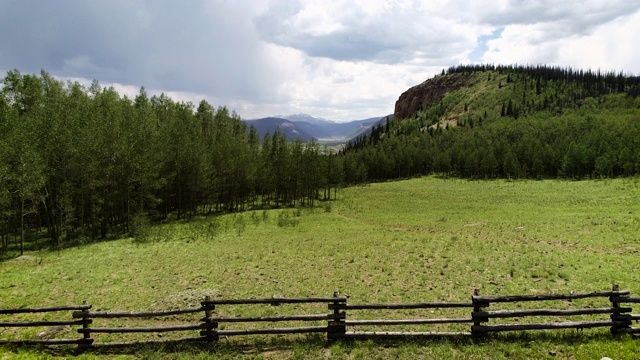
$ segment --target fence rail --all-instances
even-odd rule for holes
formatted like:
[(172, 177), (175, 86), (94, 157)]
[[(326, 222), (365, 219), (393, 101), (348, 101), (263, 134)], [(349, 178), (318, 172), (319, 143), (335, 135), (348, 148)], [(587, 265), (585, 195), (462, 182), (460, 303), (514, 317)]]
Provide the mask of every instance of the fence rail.
[(472, 323), (474, 320), (470, 318), (445, 318), (443, 319), (407, 319), (387, 320), (383, 319), (379, 320), (346, 320), (344, 324), (351, 326), (376, 325), (378, 326), (383, 325), (417, 325), (440, 324), (467, 323)]
[[(76, 327), (76, 332), (83, 337), (78, 339), (0, 339), (0, 344), (15, 343), (34, 345), (70, 345), (89, 346), (93, 344), (115, 344), (111, 342), (96, 343), (93, 334), (154, 333), (197, 331), (198, 337), (182, 337), (174, 341), (216, 341), (222, 337), (257, 335), (327, 333), (327, 340), (352, 339), (379, 337), (424, 337), (479, 336), (490, 333), (516, 331), (597, 328), (608, 327), (613, 334), (640, 334), (640, 327), (631, 327), (633, 321), (640, 321), (640, 315), (631, 313), (633, 309), (631, 305), (640, 303), (640, 297), (631, 297), (630, 292), (615, 285), (611, 291), (584, 293), (533, 295), (481, 296), (477, 289), (469, 302), (430, 302), (374, 304), (347, 304), (348, 298), (335, 293), (332, 297), (241, 299), (217, 299), (205, 298), (197, 308), (150, 311), (119, 312), (91, 311), (92, 306), (88, 304), (40, 308), (0, 309), (0, 315), (13, 316), (20, 314), (46, 313), (71, 311), (72, 320), (61, 319), (57, 320), (9, 321), (0, 322), (0, 328), (49, 327), (59, 326)], [(226, 316), (216, 310), (237, 305), (260, 306), (276, 306), (300, 304), (310, 307), (324, 304), (326, 309), (319, 313), (254, 316)], [(493, 303), (513, 304), (519, 308), (521, 302), (549, 302), (587, 298), (606, 299), (606, 306), (577, 308), (555, 308), (547, 306), (539, 309), (488, 310)], [(177, 316), (203, 313), (199, 320), (181, 319), (193, 323), (167, 326), (93, 326), (104, 319), (148, 319), (170, 316)], [(398, 318), (398, 311), (422, 309), (449, 311), (471, 309), (465, 316), (447, 317), (432, 317)], [(521, 323), (508, 323), (511, 320), (524, 317), (552, 317), (541, 322)], [(284, 327), (254, 328), (249, 325), (256, 323), (286, 323)], [(219, 329), (219, 323), (235, 324), (246, 328), (232, 329)], [(468, 332), (449, 327), (461, 324), (472, 324)], [(358, 318), (358, 314), (366, 313), (371, 317), (370, 311), (375, 311), (380, 318)], [(574, 316), (590, 316), (588, 320), (574, 321)], [(424, 331), (424, 326), (441, 326), (433, 331)], [(421, 326), (415, 331), (405, 331), (406, 327)], [(381, 311), (396, 315), (380, 316)], [(397, 326), (403, 327), (398, 331), (388, 329)], [(609, 315), (604, 320), (598, 315)], [(365, 331), (352, 331), (363, 327)], [(300, 326), (291, 326), (295, 322)]]
[(385, 309), (389, 310), (396, 309), (421, 309), (444, 308), (472, 308), (474, 303), (465, 303), (459, 302), (460, 303), (451, 302), (453, 303), (438, 302), (436, 303), (417, 303), (395, 304), (361, 304), (349, 305), (345, 304), (335, 305), (332, 304), (328, 307), (331, 309), (336, 308), (342, 310), (368, 310)]
[(472, 332), (497, 332), (510, 331), (533, 330), (574, 329), (578, 330), (588, 328), (626, 326), (627, 323), (623, 321), (590, 321), (588, 322), (569, 322), (547, 323), (514, 324), (484, 325), (475, 326), (472, 328)]
[[(195, 313), (204, 311), (204, 308), (200, 308), (180, 309), (157, 311), (133, 312), (90, 312), (89, 314), (91, 318), (119, 318), (150, 317), (156, 317), (176, 315)], [(72, 316), (75, 318), (82, 318), (88, 315), (80, 311), (75, 311)]]
[(509, 310), (487, 311), (473, 312), (472, 317), (476, 320), (481, 320), (495, 318), (508, 318), (534, 316), (567, 316), (584, 315), (607, 314), (617, 314), (631, 312), (632, 308), (628, 307), (624, 308), (619, 308), (610, 307), (606, 308), (596, 308), (574, 309), (567, 310), (545, 309), (523, 310)]
[(510, 303), (514, 302), (537, 301), (562, 300), (569, 300), (589, 298), (600, 297), (609, 297), (622, 298), (619, 296), (628, 295), (631, 293), (627, 290), (619, 291), (612, 290), (614, 291), (599, 292), (568, 294), (531, 295), (496, 296), (484, 296), (474, 295), (472, 298), (473, 302), (486, 303)]
[(202, 303), (203, 306), (228, 305), (240, 305), (263, 304), (273, 305), (288, 304), (297, 304), (304, 303), (308, 304), (313, 303), (333, 303), (337, 301), (340, 302), (346, 302), (346, 298), (337, 296), (335, 297), (323, 297), (301, 298), (278, 298), (278, 297), (258, 299), (246, 299), (224, 300), (210, 300), (205, 299)]
[(83, 310), (87, 310), (91, 309), (91, 305), (77, 305), (79, 306), (71, 305), (66, 306), (49, 307), (39, 308), (32, 308), (10, 309), (0, 309), (0, 315), (11, 314), (34, 313), (59, 312), (62, 311)]

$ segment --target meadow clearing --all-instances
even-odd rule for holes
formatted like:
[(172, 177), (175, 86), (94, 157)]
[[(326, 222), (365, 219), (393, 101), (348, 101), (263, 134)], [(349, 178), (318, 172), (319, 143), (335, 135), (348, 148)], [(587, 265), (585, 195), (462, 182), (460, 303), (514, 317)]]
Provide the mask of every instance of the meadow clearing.
[[(205, 294), (217, 298), (242, 298), (331, 296), (335, 290), (349, 295), (352, 302), (367, 303), (469, 300), (475, 288), (488, 295), (563, 293), (610, 290), (613, 282), (639, 296), (640, 292), (640, 178), (581, 181), (548, 180), (536, 181), (475, 181), (427, 177), (341, 189), (336, 201), (326, 202), (313, 209), (280, 209), (232, 214), (153, 226), (144, 235), (144, 244), (131, 238), (108, 241), (57, 251), (38, 251), (0, 263), (0, 308), (30, 307), (80, 303), (85, 299), (97, 310), (157, 310), (196, 306)], [(567, 330), (496, 336), (477, 342), (468, 339), (421, 341), (355, 341), (327, 345), (323, 336), (288, 336), (222, 339), (217, 346), (174, 345), (127, 348), (116, 351), (88, 351), (77, 355), (74, 348), (49, 349), (0, 347), (1, 359), (55, 358), (76, 355), (80, 358), (367, 358), (492, 358), (589, 358), (638, 359), (640, 341), (627, 336), (615, 337), (602, 329), (579, 332)], [(33, 337), (36, 330), (17, 331), (0, 329), (2, 338)], [(242, 315), (263, 315), (273, 310), (237, 309)]]

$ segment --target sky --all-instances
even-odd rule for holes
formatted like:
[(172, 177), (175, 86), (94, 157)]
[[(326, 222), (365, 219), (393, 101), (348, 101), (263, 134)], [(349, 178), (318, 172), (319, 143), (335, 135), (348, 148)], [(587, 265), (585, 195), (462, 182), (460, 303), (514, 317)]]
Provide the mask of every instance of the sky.
[(142, 85), (151, 95), (165, 93), (175, 100), (197, 103), (204, 99), (215, 107), (225, 106), (245, 119), (301, 113), (338, 121), (361, 119), (394, 113), (395, 102), (403, 91), (434, 76), (450, 66), (473, 63), (549, 65), (640, 74), (640, 0), (579, 1), (477, 0), (446, 1), (442, 0), (405, 1), (349, 0), (107, 0), (0, 0), (0, 71), (3, 78), (8, 70), (16, 69), (23, 73), (39, 73), (42, 69), (63, 81), (76, 81), (88, 85), (94, 79), (131, 98), (138, 94)]

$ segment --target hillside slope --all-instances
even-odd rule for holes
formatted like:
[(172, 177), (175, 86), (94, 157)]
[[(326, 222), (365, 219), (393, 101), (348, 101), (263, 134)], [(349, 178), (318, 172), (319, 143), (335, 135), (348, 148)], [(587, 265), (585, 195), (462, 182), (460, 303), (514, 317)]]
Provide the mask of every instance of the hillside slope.
[(562, 114), (565, 110), (577, 109), (595, 100), (602, 101), (607, 95), (618, 94), (625, 94), (632, 98), (636, 98), (640, 92), (640, 78), (619, 73), (606, 73), (541, 66), (533, 67), (491, 66), (482, 65), (478, 66), (462, 66), (450, 69), (446, 75), (437, 76), (409, 89), (400, 96), (395, 106), (395, 118), (402, 119), (416, 117), (442, 120), (478, 116), (484, 116), (485, 110), (488, 116), (509, 117), (517, 118), (543, 111), (547, 111), (554, 115)]
[(435, 173), (472, 178), (518, 178), (569, 177), (573, 178), (630, 176), (640, 172), (640, 79), (634, 76), (541, 66), (525, 67), (479, 65), (457, 67), (409, 89), (400, 96), (395, 107), (395, 120), (388, 126), (374, 128), (369, 136), (360, 138), (348, 144), (344, 152), (346, 165), (357, 164), (346, 171), (351, 182), (392, 179)]

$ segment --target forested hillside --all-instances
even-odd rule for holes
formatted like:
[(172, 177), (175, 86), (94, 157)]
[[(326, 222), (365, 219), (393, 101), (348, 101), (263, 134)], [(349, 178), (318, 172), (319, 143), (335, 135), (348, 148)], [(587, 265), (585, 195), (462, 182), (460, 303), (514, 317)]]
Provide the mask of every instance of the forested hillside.
[(631, 176), (640, 172), (640, 78), (622, 74), (575, 70), (570, 68), (474, 65), (455, 67), (407, 91), (396, 103), (396, 119), (388, 125), (375, 128), (369, 136), (349, 143), (342, 155), (346, 164), (363, 164), (355, 172), (346, 170), (347, 182), (376, 181), (437, 173), (468, 178), (581, 178)]
[(103, 88), (95, 81), (88, 89), (77, 83), (61, 83), (44, 71), (38, 76), (11, 71), (2, 81), (0, 96), (0, 250), (7, 251), (10, 236), (21, 241), (45, 237), (47, 246), (55, 248), (129, 232), (135, 223), (219, 212), (238, 211), (248, 208), (311, 205), (318, 199), (329, 199), (332, 190), (342, 181), (342, 168), (336, 163), (337, 155), (328, 155), (317, 143), (287, 142), (282, 132), (266, 135), (261, 140), (253, 126), (249, 130), (238, 116), (223, 107), (216, 109), (203, 100), (197, 107), (190, 103), (176, 102), (164, 95), (149, 97), (143, 87), (134, 99), (121, 96), (112, 88)]

